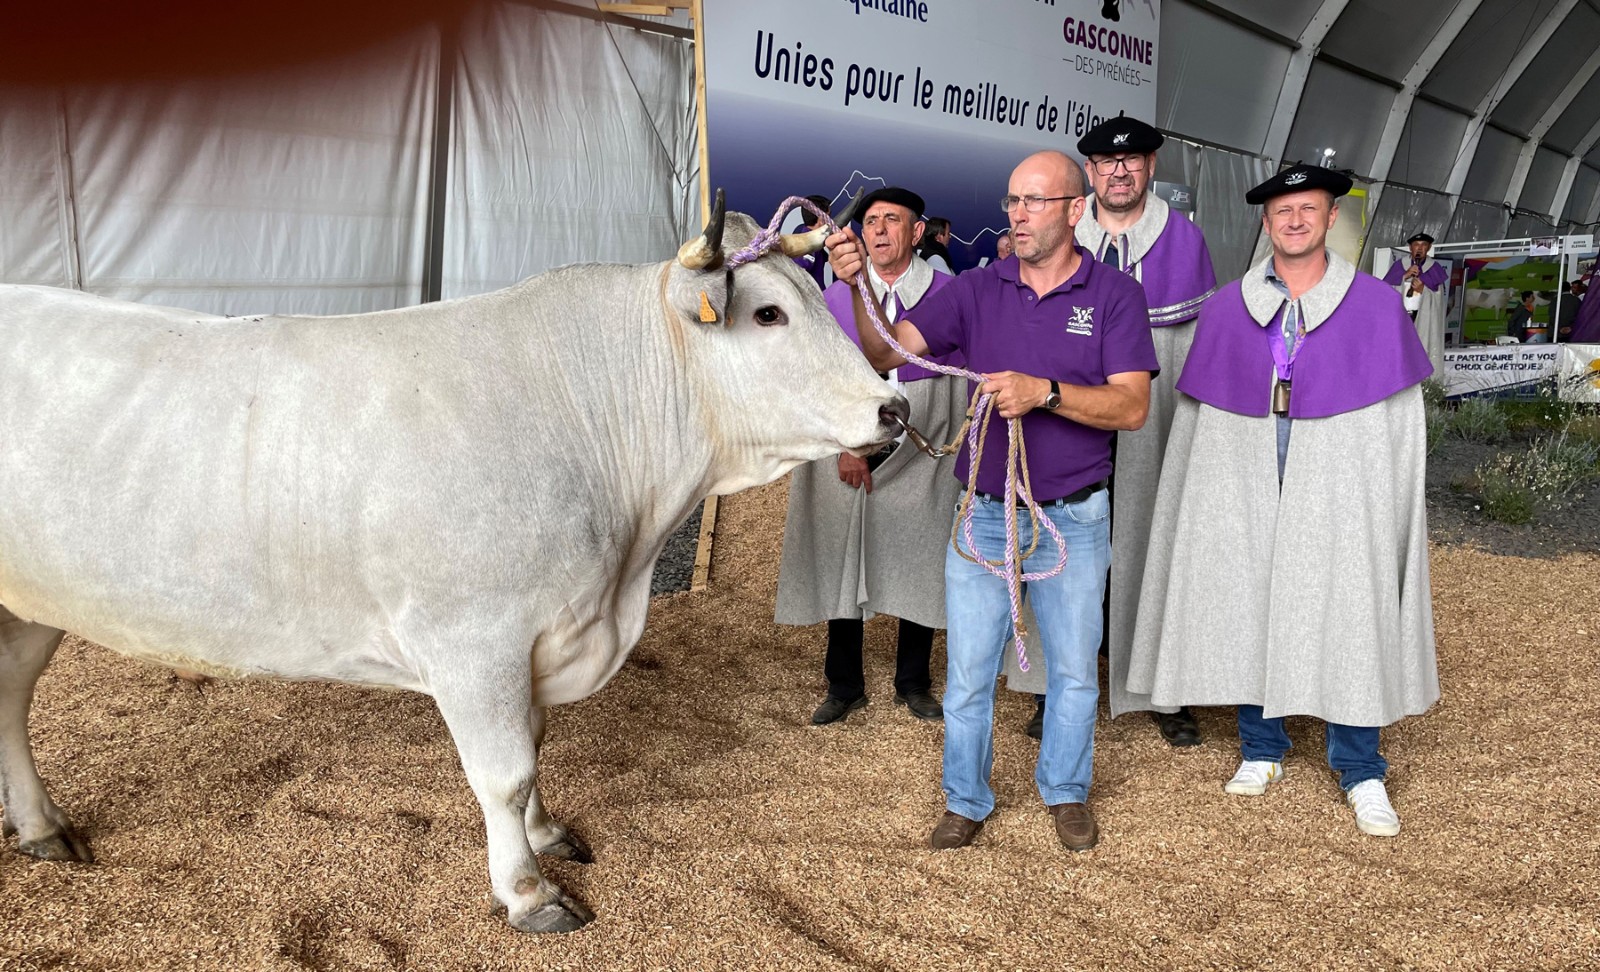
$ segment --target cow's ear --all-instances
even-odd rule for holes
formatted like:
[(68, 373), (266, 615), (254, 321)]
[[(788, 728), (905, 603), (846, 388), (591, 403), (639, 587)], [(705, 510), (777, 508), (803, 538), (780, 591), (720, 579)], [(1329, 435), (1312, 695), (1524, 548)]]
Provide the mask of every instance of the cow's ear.
[(684, 317), (703, 324), (727, 324), (733, 288), (733, 271), (724, 269), (696, 272), (675, 268), (669, 286), (668, 300), (674, 310)]

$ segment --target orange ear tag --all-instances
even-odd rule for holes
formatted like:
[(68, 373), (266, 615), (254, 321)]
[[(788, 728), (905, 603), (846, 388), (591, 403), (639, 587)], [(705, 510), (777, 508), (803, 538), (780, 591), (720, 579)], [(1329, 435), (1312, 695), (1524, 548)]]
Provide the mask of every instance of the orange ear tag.
[(700, 302), (699, 320), (703, 323), (714, 323), (718, 320), (716, 312), (712, 307), (706, 293), (702, 291), (699, 296)]

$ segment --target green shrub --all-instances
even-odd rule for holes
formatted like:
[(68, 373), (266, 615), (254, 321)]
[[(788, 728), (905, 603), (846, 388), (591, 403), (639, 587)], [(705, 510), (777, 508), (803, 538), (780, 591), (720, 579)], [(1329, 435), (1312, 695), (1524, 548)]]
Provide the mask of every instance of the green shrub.
[(1439, 405), (1427, 404), (1425, 408), (1427, 454), (1430, 458), (1450, 433), (1451, 414)]
[(1430, 408), (1437, 409), (1443, 408), (1446, 398), (1446, 390), (1442, 381), (1434, 378), (1423, 380), (1421, 387), (1425, 406)]
[(1576, 438), (1564, 432), (1551, 438), (1538, 440), (1524, 453), (1501, 453), (1477, 468), (1476, 475), (1484, 511), (1494, 519), (1509, 523), (1527, 523), (1539, 509), (1558, 509), (1581, 498), (1584, 487), (1600, 477), (1600, 442)]
[[(1525, 524), (1533, 518), (1535, 507), (1534, 496), (1531, 489), (1519, 482), (1514, 475), (1502, 469), (1480, 466), (1477, 473), (1483, 510), (1491, 519), (1510, 524)], [(1505, 459), (1510, 457), (1503, 455), (1497, 459)]]
[(1450, 416), (1449, 427), (1454, 434), (1465, 440), (1494, 444), (1505, 441), (1509, 435), (1509, 428), (1506, 416), (1494, 400), (1482, 398), (1464, 399)]

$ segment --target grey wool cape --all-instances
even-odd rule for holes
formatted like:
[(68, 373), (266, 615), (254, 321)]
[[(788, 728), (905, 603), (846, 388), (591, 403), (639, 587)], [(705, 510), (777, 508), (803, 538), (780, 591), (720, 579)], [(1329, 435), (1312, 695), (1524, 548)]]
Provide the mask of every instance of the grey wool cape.
[[(848, 486), (839, 480), (836, 456), (799, 465), (791, 474), (775, 618), (779, 624), (810, 625), (827, 620), (889, 615), (934, 628), (946, 627), (944, 567), (954, 508), (962, 486), (954, 475), (955, 456), (932, 459), (905, 442), (872, 474), (873, 493)], [(957, 432), (967, 407), (967, 380), (943, 375), (903, 384), (917, 426), (929, 442), (946, 443)]]
[[(1129, 692), (1146, 695), (1154, 706), (1256, 704), (1267, 716), (1308, 715), (1348, 726), (1383, 726), (1427, 710), (1438, 698), (1424, 494), (1425, 426), (1421, 386), (1413, 385), (1365, 407), (1326, 417), (1294, 419), (1280, 492), (1274, 416), (1237, 415), (1180, 394), (1157, 495), (1127, 681)], [(1266, 286), (1258, 266), (1245, 276), (1247, 298), (1252, 286)], [(1317, 315), (1307, 294), (1308, 321)]]
[[(954, 475), (955, 455), (934, 460), (904, 441), (872, 474), (873, 493), (845, 485), (838, 476), (837, 456), (806, 463), (791, 473), (775, 618), (779, 624), (809, 625), (832, 619), (855, 619), (882, 613), (934, 628), (946, 627), (944, 573), (945, 549), (950, 542), (951, 524), (961, 485)], [(930, 443), (947, 444), (959, 429), (968, 407), (968, 382), (963, 378), (941, 375), (901, 383), (900, 390), (908, 400), (915, 425)], [(915, 258), (907, 274), (909, 316), (926, 291), (938, 285), (925, 262)], [(879, 299), (883, 297), (881, 281), (868, 276)]]

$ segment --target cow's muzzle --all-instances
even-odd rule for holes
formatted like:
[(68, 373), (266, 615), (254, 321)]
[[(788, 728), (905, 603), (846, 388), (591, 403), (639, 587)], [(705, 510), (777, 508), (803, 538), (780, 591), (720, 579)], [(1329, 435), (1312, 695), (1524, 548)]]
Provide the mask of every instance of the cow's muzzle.
[(905, 429), (909, 428), (910, 414), (910, 406), (908, 400), (902, 395), (897, 394), (889, 403), (879, 408), (880, 430), (886, 433), (889, 439), (897, 438)]

